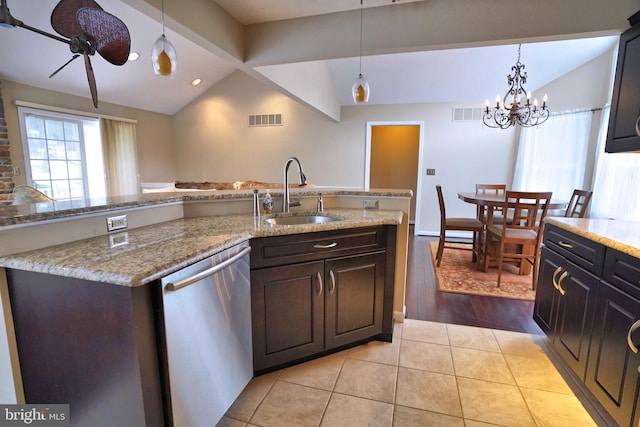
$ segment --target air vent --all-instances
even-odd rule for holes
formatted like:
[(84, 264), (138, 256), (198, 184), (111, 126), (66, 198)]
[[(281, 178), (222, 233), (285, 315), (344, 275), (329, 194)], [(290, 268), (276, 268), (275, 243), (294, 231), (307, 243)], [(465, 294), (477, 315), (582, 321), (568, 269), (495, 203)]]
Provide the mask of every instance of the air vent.
[(476, 108), (453, 108), (453, 122), (462, 121), (479, 121), (482, 119), (482, 115), (483, 109), (480, 107)]
[(260, 115), (249, 115), (249, 127), (279, 126), (283, 126), (282, 114), (264, 114)]

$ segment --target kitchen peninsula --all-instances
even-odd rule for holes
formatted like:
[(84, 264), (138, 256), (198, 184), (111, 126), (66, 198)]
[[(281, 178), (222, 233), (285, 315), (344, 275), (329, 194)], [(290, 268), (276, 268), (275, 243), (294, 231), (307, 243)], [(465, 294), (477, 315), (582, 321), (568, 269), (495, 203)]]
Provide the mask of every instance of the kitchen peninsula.
[[(400, 321), (403, 315), (408, 209), (411, 192), (391, 190), (370, 191), (332, 190), (322, 189), (325, 214), (335, 220), (325, 223), (288, 226), (274, 226), (252, 217), (252, 193), (244, 191), (155, 194), (114, 200), (109, 204), (90, 204), (74, 208), (53, 204), (7, 208), (15, 213), (2, 218), (0, 230), (4, 252), (0, 258), (0, 265), (5, 268), (2, 275), (2, 301), (6, 320), (10, 319), (6, 276), (14, 282), (19, 278), (41, 283), (32, 290), (41, 289), (53, 299), (58, 294), (52, 289), (60, 289), (61, 283), (74, 283), (73, 290), (85, 289), (88, 293), (82, 301), (89, 311), (101, 311), (103, 322), (130, 322), (135, 337), (120, 336), (122, 351), (102, 359), (125, 357), (141, 361), (137, 368), (126, 365), (127, 378), (140, 378), (134, 389), (141, 390), (145, 416), (153, 410), (158, 395), (146, 394), (151, 387), (159, 390), (157, 377), (141, 370), (142, 365), (153, 368), (154, 357), (145, 347), (158, 347), (154, 340), (140, 341), (140, 333), (153, 331), (148, 321), (157, 315), (149, 284), (158, 283), (161, 278), (228, 248), (255, 239), (298, 235), (302, 233), (346, 233), (350, 230), (383, 230), (393, 227), (381, 250), (388, 245), (391, 257), (386, 263), (391, 276), (384, 281), (391, 284), (385, 298), (388, 313), (384, 320), (390, 325), (391, 315)], [(302, 204), (291, 215), (315, 211), (318, 189), (291, 191), (292, 196), (298, 198)], [(128, 228), (106, 234), (106, 218), (127, 214)], [(21, 401), (20, 373), (14, 348), (12, 361), (16, 400)], [(364, 200), (377, 202), (379, 209), (363, 209)], [(21, 248), (15, 253), (7, 253), (3, 242), (10, 242), (11, 248)], [(104, 398), (117, 398), (101, 389), (93, 391)], [(13, 328), (9, 323), (6, 327), (9, 342), (13, 341)], [(108, 304), (114, 308), (111, 315), (101, 307)], [(113, 371), (114, 381), (124, 375)], [(117, 295), (115, 304), (106, 293)], [(271, 191), (277, 203), (280, 193)], [(147, 425), (152, 425), (157, 419), (147, 419)], [(38, 299), (39, 304), (45, 304), (46, 299)], [(21, 320), (30, 318), (23, 313)], [(26, 243), (21, 238), (32, 241)]]

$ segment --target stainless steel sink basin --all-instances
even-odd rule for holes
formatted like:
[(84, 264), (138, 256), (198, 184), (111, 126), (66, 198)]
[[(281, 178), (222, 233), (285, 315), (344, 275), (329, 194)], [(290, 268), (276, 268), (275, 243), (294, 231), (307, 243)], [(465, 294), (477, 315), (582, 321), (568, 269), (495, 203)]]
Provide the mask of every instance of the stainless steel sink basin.
[(276, 225), (290, 225), (313, 224), (323, 223), (340, 220), (338, 218), (321, 214), (306, 214), (302, 215), (288, 215), (268, 217), (263, 220), (269, 224)]

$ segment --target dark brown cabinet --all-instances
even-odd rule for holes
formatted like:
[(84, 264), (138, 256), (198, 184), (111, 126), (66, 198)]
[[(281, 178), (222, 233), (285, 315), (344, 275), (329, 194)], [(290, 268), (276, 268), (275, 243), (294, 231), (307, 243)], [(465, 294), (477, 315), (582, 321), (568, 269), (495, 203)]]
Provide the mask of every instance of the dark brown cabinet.
[(264, 238), (252, 240), (252, 316), (254, 363), (254, 372), (261, 373), (372, 339), (392, 340), (392, 312), (395, 252), (395, 226), (377, 227)]
[(640, 344), (640, 259), (634, 257), (575, 234), (551, 224), (546, 224), (542, 252), (539, 278), (534, 309), (534, 319), (546, 334), (553, 349), (615, 421), (622, 427), (637, 427), (640, 420), (638, 401), (640, 390), (640, 355), (637, 351)]
[(611, 106), (611, 112), (605, 151), (612, 153), (619, 152), (640, 151), (640, 11), (628, 19), (632, 27), (621, 35), (618, 56), (615, 80)]
[[(586, 369), (592, 329), (594, 308), (600, 279), (586, 269), (598, 272), (601, 270), (602, 262), (593, 261), (592, 254), (603, 253), (604, 247), (599, 244), (582, 239), (577, 236), (567, 235), (551, 225), (545, 228), (544, 242), (536, 300), (534, 307), (534, 318), (547, 335), (556, 351), (581, 380), (584, 380)], [(566, 258), (572, 258), (574, 262)]]
[(640, 282), (640, 260), (614, 250), (609, 250), (606, 257), (603, 280), (600, 284), (596, 311), (594, 332), (592, 337), (586, 384), (591, 392), (621, 426), (636, 426), (638, 421), (632, 422), (637, 404), (639, 380), (640, 356), (637, 352), (637, 348), (640, 343)]
[(541, 258), (535, 300), (533, 317), (536, 322), (545, 333), (548, 336), (552, 339), (555, 331), (559, 293), (553, 283), (554, 277), (559, 268), (561, 268), (565, 261), (563, 257), (543, 246), (541, 252)]
[(32, 272), (6, 269), (25, 399), (27, 403), (70, 404), (70, 426), (165, 426), (163, 388), (163, 366), (159, 353), (161, 339), (158, 334), (157, 311), (158, 298), (155, 283), (137, 287), (128, 287)]

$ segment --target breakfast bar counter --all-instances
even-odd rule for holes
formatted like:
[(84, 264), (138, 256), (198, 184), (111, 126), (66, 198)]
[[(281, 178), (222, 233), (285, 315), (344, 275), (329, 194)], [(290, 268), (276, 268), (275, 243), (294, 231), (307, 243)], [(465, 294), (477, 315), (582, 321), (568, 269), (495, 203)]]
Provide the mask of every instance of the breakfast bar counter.
[[(0, 257), (0, 267), (50, 274), (126, 286), (139, 286), (160, 278), (251, 238), (304, 233), (391, 224), (402, 224), (403, 212), (394, 210), (330, 209), (322, 214), (333, 217), (334, 221), (315, 224), (285, 225), (270, 225), (262, 219), (255, 219), (249, 214), (183, 218), (129, 230), (15, 254)], [(291, 215), (301, 215), (306, 212), (296, 212)]]

